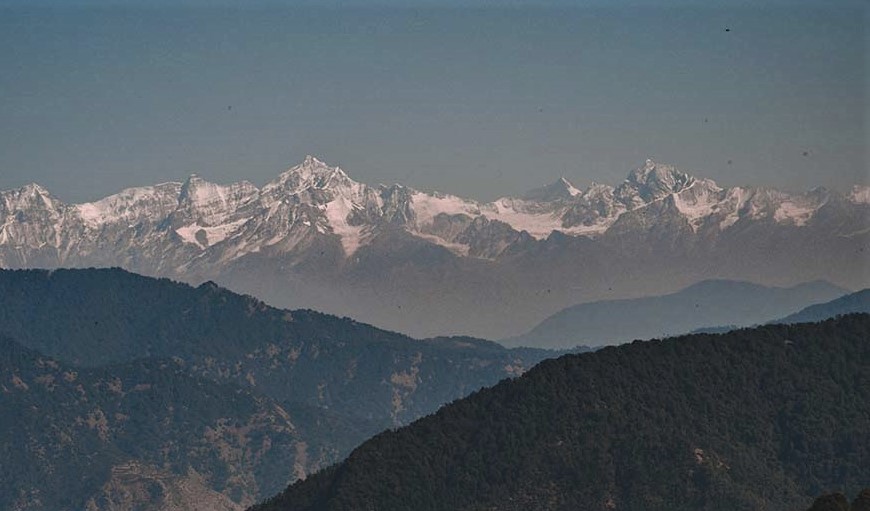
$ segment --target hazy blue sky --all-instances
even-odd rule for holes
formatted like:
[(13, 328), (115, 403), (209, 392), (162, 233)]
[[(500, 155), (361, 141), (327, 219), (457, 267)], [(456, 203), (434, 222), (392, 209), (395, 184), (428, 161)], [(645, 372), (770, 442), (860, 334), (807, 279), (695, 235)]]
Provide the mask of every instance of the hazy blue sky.
[[(309, 153), (344, 167), (357, 181), (396, 182), (484, 199), (520, 192), (564, 176), (583, 188), (591, 181), (616, 183), (648, 156), (730, 185), (755, 184), (800, 189), (821, 185), (842, 189), (868, 180), (868, 10), (856, 2), (806, 2), (789, 6), (703, 8), (690, 1), (666, 8), (662, 2), (620, 3), (617, 7), (521, 6), (508, 9), (479, 8), (496, 2), (455, 1), (452, 8), (414, 7), (434, 2), (402, 2), (403, 7), (355, 8), (307, 8), (287, 6), (232, 7), (240, 2), (223, 2), (224, 7), (168, 7), (130, 8), (139, 2), (115, 0), (112, 8), (57, 8), (60, 2), (36, 1), (36, 8), (0, 0), (0, 190), (38, 181), (66, 201), (94, 199), (128, 186), (183, 179), (193, 171), (217, 183), (246, 179), (261, 185)], [(330, 5), (359, 5), (362, 1), (334, 2)]]

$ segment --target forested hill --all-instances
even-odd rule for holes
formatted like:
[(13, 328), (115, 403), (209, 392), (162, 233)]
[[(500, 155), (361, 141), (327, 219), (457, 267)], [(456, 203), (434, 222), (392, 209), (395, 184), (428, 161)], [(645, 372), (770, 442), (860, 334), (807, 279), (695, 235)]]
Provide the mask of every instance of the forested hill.
[(328, 455), (334, 445), (316, 441), (283, 406), (231, 384), (219, 384), (189, 375), (181, 361), (146, 359), (100, 368), (73, 368), (0, 336), (0, 470), (0, 510), (63, 511), (136, 509), (141, 511), (181, 509), (239, 510), (240, 504), (256, 502), (262, 492), (281, 490), (304, 467), (307, 459)]
[[(351, 320), (305, 310), (280, 310), (209, 283), (197, 287), (137, 275), (115, 269), (0, 271), (0, 337), (11, 339), (0, 345), (0, 431), (0, 509), (39, 511), (136, 509), (150, 511), (181, 498), (200, 503), (200, 509), (243, 508), (276, 493), (298, 478), (343, 459), (350, 450), (382, 429), (406, 424), (480, 388), (517, 375), (554, 353), (541, 350), (510, 350), (492, 342), (469, 338), (414, 339)], [(147, 491), (151, 481), (160, 481), (165, 494), (160, 499)], [(100, 495), (125, 495), (125, 506)], [(208, 505), (201, 494), (212, 495)]]
[(210, 282), (195, 287), (165, 279), (156, 279), (113, 268), (109, 269), (0, 270), (0, 331), (26, 346), (76, 365), (91, 366), (121, 362), (144, 357), (189, 356), (238, 357), (270, 343), (309, 341), (316, 338), (325, 341), (359, 345), (374, 342), (399, 342), (412, 340), (403, 335), (378, 329), (355, 321), (306, 310), (287, 311), (273, 308), (252, 297), (231, 292)]
[(0, 334), (67, 364), (86, 368), (146, 358), (180, 358), (197, 374), (219, 381), (231, 381), (282, 401), (291, 401), (379, 422), (385, 425), (409, 422), (476, 389), (520, 373), (555, 353), (542, 350), (509, 350), (493, 342), (469, 338), (442, 338), (424, 342), (355, 321), (307, 310), (280, 310), (251, 297), (237, 294), (210, 283), (194, 287), (164, 279), (149, 278), (117, 269), (85, 269), (81, 270), (0, 270)]
[(862, 491), (850, 504), (846, 496), (840, 493), (836, 493), (824, 495), (816, 499), (811, 507), (806, 511), (870, 511), (870, 487)]
[(870, 481), (870, 315), (864, 313), (813, 324), (763, 326), (720, 335), (702, 334), (630, 344), (543, 362), (522, 377), (476, 393), (402, 429), (382, 433), (355, 450), (346, 461), (294, 485), (256, 510), (332, 511), (368, 509), (384, 510), (630, 510), (644, 511), (751, 510), (788, 511), (807, 508), (819, 494), (837, 490), (853, 496)]

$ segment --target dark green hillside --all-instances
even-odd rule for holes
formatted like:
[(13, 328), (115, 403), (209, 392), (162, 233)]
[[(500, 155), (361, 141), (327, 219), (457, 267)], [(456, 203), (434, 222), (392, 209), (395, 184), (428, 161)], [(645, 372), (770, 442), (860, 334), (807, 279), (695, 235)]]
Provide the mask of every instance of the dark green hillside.
[(546, 361), (521, 377), (478, 392), (404, 428), (380, 434), (354, 451), (346, 461), (290, 487), (287, 491), (255, 509), (259, 511), (372, 510), (630, 510), (644, 511), (751, 510), (788, 511), (807, 508), (814, 496), (833, 490), (855, 495), (870, 479), (870, 315), (854, 315), (815, 324), (765, 326), (718, 335), (703, 334), (632, 344)]
[(542, 350), (509, 350), (491, 342), (465, 338), (448, 338), (420, 341), (348, 319), (305, 310), (288, 311), (272, 308), (249, 296), (238, 295), (208, 282), (196, 288), (168, 280), (144, 277), (117, 269), (91, 269), (87, 270), (0, 270), (0, 332), (39, 352), (77, 366), (96, 366), (139, 359), (177, 357), (187, 362), (193, 372), (218, 381), (230, 381), (262, 392), (278, 401), (329, 409), (336, 413), (378, 423), (382, 427), (404, 423), (436, 410), (439, 406), (506, 377), (518, 374), (555, 353)]
[[(491, 342), (467, 338), (416, 340), (350, 320), (304, 310), (286, 312), (207, 283), (195, 288), (163, 279), (147, 278), (115, 269), (0, 271), (0, 333), (20, 343), (0, 346), (0, 356), (30, 353), (64, 369), (49, 369), (29, 363), (0, 373), (3, 430), (0, 439), (0, 509), (31, 510), (83, 509), (83, 498), (101, 500), (96, 510), (132, 509), (156, 501), (151, 490), (167, 493), (219, 494), (229, 499), (222, 504), (210, 501), (211, 510), (254, 504), (310, 472), (339, 461), (364, 440), (387, 428), (407, 423), (473, 391), (521, 373), (554, 352), (539, 350), (510, 350)], [(260, 431), (277, 415), (291, 429), (267, 434)], [(96, 424), (107, 428), (105, 439), (94, 437)], [(107, 389), (108, 381), (122, 384), (122, 394)], [(75, 385), (63, 379), (65, 373), (78, 373)], [(159, 393), (128, 390), (142, 384)], [(207, 432), (219, 428), (228, 439)], [(113, 497), (127, 504), (114, 505)]]
[[(138, 498), (141, 509), (158, 509), (165, 499), (186, 497), (176, 486), (193, 487), (201, 500), (219, 509), (231, 502), (254, 502), (260, 494), (277, 491), (293, 478), (294, 466), (304, 462), (299, 455), (303, 440), (284, 409), (267, 399), (253, 395), (234, 385), (218, 384), (188, 375), (181, 362), (169, 360), (143, 360), (103, 368), (83, 369), (67, 366), (0, 337), (0, 467), (0, 509), (83, 510), (90, 502), (101, 509), (131, 508), (132, 502), (122, 495), (145, 490), (148, 498)], [(313, 449), (307, 454), (315, 459), (322, 454)]]
[(824, 495), (816, 499), (811, 507), (806, 511), (870, 511), (870, 488), (863, 490), (850, 504), (846, 496), (840, 493), (835, 493)]
[(267, 344), (290, 340), (299, 342), (314, 338), (349, 343), (407, 340), (404, 336), (345, 319), (305, 310), (290, 312), (269, 307), (255, 298), (230, 292), (210, 282), (196, 288), (166, 279), (149, 278), (117, 269), (61, 270), (0, 270), (0, 330), (18, 341), (42, 352), (81, 366), (94, 366), (152, 356), (209, 356), (215, 358), (235, 358)]

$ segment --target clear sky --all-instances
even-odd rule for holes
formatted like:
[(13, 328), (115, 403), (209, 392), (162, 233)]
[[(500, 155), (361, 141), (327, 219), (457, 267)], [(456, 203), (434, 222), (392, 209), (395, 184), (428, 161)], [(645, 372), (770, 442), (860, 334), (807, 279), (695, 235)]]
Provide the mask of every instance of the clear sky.
[(449, 7), (432, 7), (436, 2), (398, 2), (390, 6), (358, 7), (363, 1), (330, 2), (330, 8), (224, 2), (218, 7), (191, 0), (184, 7), (119, 0), (60, 7), (70, 2), (0, 0), (0, 190), (38, 181), (65, 201), (81, 201), (101, 197), (125, 187), (186, 178), (191, 172), (218, 183), (248, 179), (259, 186), (309, 153), (345, 168), (354, 179), (373, 184), (395, 182), (487, 200), (524, 191), (564, 176), (582, 188), (594, 181), (615, 184), (648, 156), (729, 185), (770, 185), (799, 190), (819, 185), (841, 189), (868, 181), (868, 11), (863, 3), (828, 1), (708, 8), (701, 2), (591, 3), (581, 7), (564, 2), (514, 2), (511, 8), (488, 7), (496, 2), (453, 1)]

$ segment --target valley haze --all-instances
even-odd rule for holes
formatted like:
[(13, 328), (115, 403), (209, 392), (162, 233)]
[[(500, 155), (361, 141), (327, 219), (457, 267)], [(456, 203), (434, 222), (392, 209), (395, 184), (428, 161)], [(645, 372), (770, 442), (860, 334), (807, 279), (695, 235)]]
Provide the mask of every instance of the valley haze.
[(66, 204), (37, 183), (0, 193), (0, 267), (119, 267), (139, 273), (196, 283), (212, 280), (240, 292), (253, 294), (277, 306), (323, 310), (420, 337), (460, 334), (496, 339), (519, 335), (560, 309), (584, 302), (665, 294), (707, 279), (743, 280), (770, 286), (789, 286), (820, 279), (852, 290), (870, 284), (867, 255), (870, 251), (870, 187), (857, 184), (847, 193), (821, 188), (799, 193), (760, 187), (726, 187), (669, 165), (647, 160), (615, 186), (600, 183), (577, 187), (564, 178), (520, 196), (482, 202), (447, 194), (416, 190), (399, 184), (371, 186), (354, 180), (342, 169), (309, 156), (260, 188), (244, 181), (224, 186), (192, 175), (185, 181), (130, 188), (92, 203)]

